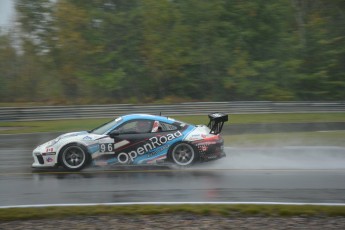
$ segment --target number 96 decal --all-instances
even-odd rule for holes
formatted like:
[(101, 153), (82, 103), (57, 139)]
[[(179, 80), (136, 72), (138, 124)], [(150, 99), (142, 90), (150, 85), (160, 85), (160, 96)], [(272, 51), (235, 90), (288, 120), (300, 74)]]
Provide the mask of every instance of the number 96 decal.
[(104, 153), (105, 152), (114, 152), (114, 143), (101, 143), (103, 144), (99, 144), (99, 146), (100, 152)]

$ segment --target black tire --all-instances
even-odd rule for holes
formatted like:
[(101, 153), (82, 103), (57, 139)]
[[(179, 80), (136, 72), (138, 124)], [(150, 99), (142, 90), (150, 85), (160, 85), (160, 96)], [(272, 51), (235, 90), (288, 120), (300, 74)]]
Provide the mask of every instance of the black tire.
[(59, 158), (59, 162), (63, 167), (69, 171), (79, 171), (89, 164), (90, 160), (90, 156), (88, 152), (86, 150), (84, 146), (76, 144), (72, 144), (67, 146), (66, 146), (60, 151)]
[(173, 163), (177, 165), (177, 166), (181, 166), (184, 167), (189, 166), (193, 164), (197, 158), (197, 154), (193, 147), (189, 144), (184, 142), (181, 142), (173, 146), (170, 152), (170, 156), (169, 156)]

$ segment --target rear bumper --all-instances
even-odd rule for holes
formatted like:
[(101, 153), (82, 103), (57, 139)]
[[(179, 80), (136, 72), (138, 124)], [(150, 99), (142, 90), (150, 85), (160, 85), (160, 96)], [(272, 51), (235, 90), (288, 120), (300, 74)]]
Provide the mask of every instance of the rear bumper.
[(201, 162), (205, 162), (219, 159), (225, 157), (226, 155), (224, 151), (224, 143), (223, 139), (220, 139), (215, 141), (209, 142), (211, 141), (203, 142), (199, 142), (195, 144), (196, 148), (198, 151), (200, 159)]
[(201, 162), (205, 162), (219, 159), (225, 157), (226, 157), (226, 156), (225, 152), (221, 151), (223, 152), (218, 152), (205, 154), (201, 155), (200, 158)]

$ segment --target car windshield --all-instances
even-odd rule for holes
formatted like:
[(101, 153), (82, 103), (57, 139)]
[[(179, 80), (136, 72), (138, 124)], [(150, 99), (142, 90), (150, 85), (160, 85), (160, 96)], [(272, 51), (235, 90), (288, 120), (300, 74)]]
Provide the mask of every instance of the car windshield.
[(97, 134), (101, 135), (106, 133), (106, 132), (111, 130), (116, 125), (122, 121), (122, 118), (120, 117), (114, 120), (109, 121), (109, 122), (102, 125), (90, 131), (90, 133)]

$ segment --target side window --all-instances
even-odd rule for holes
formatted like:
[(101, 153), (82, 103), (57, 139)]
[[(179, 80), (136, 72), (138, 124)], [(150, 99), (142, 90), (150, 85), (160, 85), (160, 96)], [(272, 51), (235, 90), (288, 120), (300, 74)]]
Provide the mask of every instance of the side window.
[(152, 123), (151, 121), (147, 120), (135, 120), (126, 123), (118, 128), (117, 130), (121, 133), (148, 133), (151, 131)]
[(133, 122), (128, 122), (121, 126), (117, 129), (120, 133), (133, 133), (137, 130), (135, 128), (136, 126), (136, 122), (131, 121)]
[(162, 131), (173, 131), (178, 129), (178, 127), (174, 125), (162, 122), (160, 122), (160, 125), (162, 129)]
[(151, 132), (152, 126), (152, 122), (148, 120), (138, 120), (136, 123), (136, 127), (137, 133), (147, 133)]

